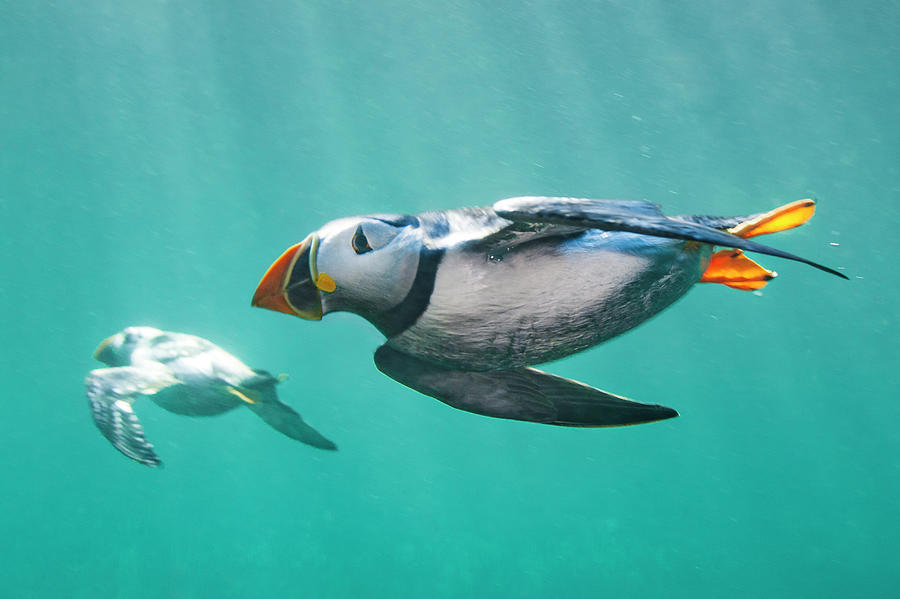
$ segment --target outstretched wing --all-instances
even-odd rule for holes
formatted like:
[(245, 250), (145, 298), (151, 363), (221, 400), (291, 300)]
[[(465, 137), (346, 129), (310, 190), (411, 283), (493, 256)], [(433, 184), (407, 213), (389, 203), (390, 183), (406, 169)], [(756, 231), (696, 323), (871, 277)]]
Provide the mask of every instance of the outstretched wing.
[(337, 446), (311, 426), (291, 407), (277, 399), (266, 399), (247, 406), (265, 422), (286, 436), (316, 448), (328, 450), (336, 450)]
[(398, 382), (458, 409), (487, 416), (563, 426), (586, 427), (620, 426), (650, 422), (674, 417), (679, 414), (673, 409), (658, 405), (635, 402), (565, 378), (553, 375), (531, 368), (482, 372), (453, 370), (403, 354), (384, 345), (375, 352), (375, 363), (380, 371)]
[(255, 376), (244, 380), (241, 385), (234, 390), (252, 401), (247, 403), (247, 407), (273, 428), (286, 436), (317, 448), (329, 450), (336, 450), (337, 446), (305, 421), (296, 410), (279, 400), (276, 385), (282, 380), (263, 370), (254, 370)]
[(118, 450), (128, 457), (142, 464), (153, 467), (161, 465), (161, 461), (153, 450), (153, 446), (147, 441), (140, 423), (131, 405), (140, 395), (151, 395), (164, 388), (177, 382), (165, 368), (160, 366), (156, 368), (123, 367), (99, 369), (90, 372), (85, 381), (87, 395), (94, 421), (99, 430), (112, 444)]
[(845, 275), (828, 267), (780, 250), (742, 238), (697, 222), (664, 216), (656, 205), (648, 202), (542, 197), (519, 197), (502, 200), (494, 204), (493, 208), (499, 216), (514, 222), (566, 225), (600, 229), (610, 231), (622, 231), (654, 236), (694, 241), (771, 255), (804, 263), (847, 280)]

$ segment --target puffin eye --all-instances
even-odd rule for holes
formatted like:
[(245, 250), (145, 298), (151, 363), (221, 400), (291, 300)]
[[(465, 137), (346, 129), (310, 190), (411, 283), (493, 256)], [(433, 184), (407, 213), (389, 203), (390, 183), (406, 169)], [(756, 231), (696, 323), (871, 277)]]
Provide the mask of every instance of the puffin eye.
[(373, 248), (370, 246), (369, 242), (360, 225), (357, 228), (351, 240), (351, 245), (356, 254), (360, 255), (372, 251)]

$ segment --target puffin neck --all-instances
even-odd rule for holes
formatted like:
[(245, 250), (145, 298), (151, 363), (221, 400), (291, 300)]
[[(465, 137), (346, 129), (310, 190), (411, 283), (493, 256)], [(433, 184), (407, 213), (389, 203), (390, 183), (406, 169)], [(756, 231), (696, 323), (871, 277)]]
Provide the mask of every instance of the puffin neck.
[(434, 288), (438, 268), (444, 254), (444, 249), (432, 249), (422, 246), (419, 253), (419, 261), (415, 277), (409, 291), (403, 300), (394, 307), (366, 317), (385, 337), (392, 338), (406, 330), (415, 323), (428, 307)]

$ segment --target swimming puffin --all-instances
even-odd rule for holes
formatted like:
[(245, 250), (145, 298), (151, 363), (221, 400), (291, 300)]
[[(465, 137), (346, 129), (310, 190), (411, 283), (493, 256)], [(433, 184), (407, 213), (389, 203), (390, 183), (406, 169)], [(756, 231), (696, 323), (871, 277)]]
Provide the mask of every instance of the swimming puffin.
[(101, 432), (121, 453), (140, 463), (154, 468), (162, 463), (146, 438), (131, 404), (144, 395), (161, 407), (177, 414), (193, 416), (207, 416), (220, 414), (240, 406), (246, 406), (272, 427), (289, 437), (321, 449), (336, 449), (335, 445), (302, 420), (298, 413), (278, 399), (275, 386), (281, 380), (262, 370), (251, 369), (235, 357), (205, 339), (187, 334), (162, 331), (152, 327), (132, 326), (106, 339), (96, 349), (93, 357), (111, 367), (92, 370), (84, 381), (94, 421)]
[(776, 275), (742, 253), (750, 251), (799, 261), (846, 279), (839, 271), (749, 240), (753, 236), (797, 227), (812, 217), (816, 202), (802, 199), (765, 213), (739, 217), (665, 216), (658, 205), (649, 202), (546, 197), (517, 197), (499, 201), (491, 207), (467, 208), (410, 215), (379, 214), (334, 220), (285, 251), (266, 271), (252, 298), (252, 305), (317, 321), (329, 312), (348, 311), (366, 318), (387, 338), (374, 357), (377, 369), (396, 381), (459, 409), (488, 416), (557, 425), (587, 427), (631, 425), (674, 417), (678, 412), (665, 406), (640, 403), (530, 367), (582, 351), (627, 331), (669, 306), (698, 282), (714, 282), (745, 290), (759, 289)]

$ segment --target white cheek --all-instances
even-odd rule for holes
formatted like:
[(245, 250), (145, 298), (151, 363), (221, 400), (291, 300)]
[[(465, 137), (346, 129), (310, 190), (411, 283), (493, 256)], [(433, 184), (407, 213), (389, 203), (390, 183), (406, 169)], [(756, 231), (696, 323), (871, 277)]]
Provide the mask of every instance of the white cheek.
[(410, 290), (417, 271), (419, 256), (418, 248), (408, 244), (394, 242), (381, 249), (357, 255), (350, 247), (347, 239), (347, 248), (322, 246), (318, 267), (320, 273), (324, 272), (333, 278), (337, 289), (332, 293), (323, 293), (323, 304), (326, 311), (347, 310), (369, 313), (389, 309), (402, 301)]
[(355, 273), (356, 260), (357, 256), (350, 246), (349, 239), (333, 238), (320, 244), (316, 260), (316, 266), (319, 273), (326, 273), (338, 283), (348, 284)]

